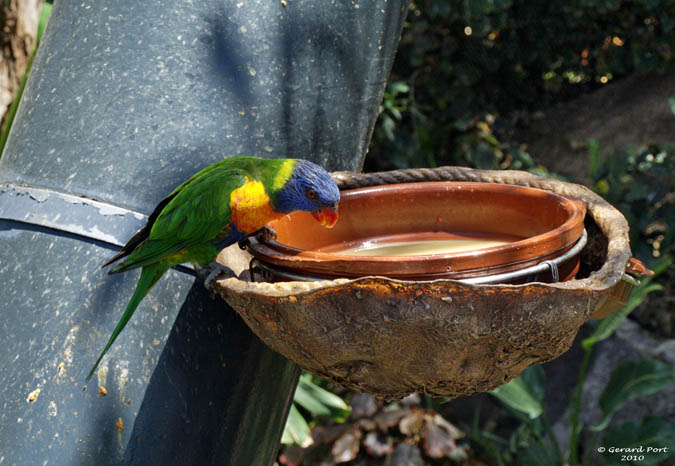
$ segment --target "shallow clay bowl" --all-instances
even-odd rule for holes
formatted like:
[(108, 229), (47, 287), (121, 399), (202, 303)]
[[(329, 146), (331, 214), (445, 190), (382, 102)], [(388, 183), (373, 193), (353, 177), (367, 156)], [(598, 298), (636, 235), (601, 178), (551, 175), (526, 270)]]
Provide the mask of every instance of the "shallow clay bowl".
[[(379, 186), (342, 191), (339, 210), (340, 218), (333, 229), (325, 229), (307, 213), (297, 212), (272, 222), (268, 226), (277, 231), (277, 239), (265, 238), (251, 244), (250, 251), (260, 261), (306, 276), (326, 278), (376, 276), (410, 280), (457, 279), (476, 277), (519, 270), (556, 257), (569, 250), (580, 237), (584, 228), (585, 204), (542, 189), (502, 184), (466, 182), (423, 182)], [(458, 234), (480, 239), (510, 240), (507, 244), (469, 251), (413, 256), (383, 256), (367, 257), (334, 253), (369, 240), (457, 239)], [(561, 266), (560, 275), (562, 280), (572, 278), (578, 269), (578, 256)]]

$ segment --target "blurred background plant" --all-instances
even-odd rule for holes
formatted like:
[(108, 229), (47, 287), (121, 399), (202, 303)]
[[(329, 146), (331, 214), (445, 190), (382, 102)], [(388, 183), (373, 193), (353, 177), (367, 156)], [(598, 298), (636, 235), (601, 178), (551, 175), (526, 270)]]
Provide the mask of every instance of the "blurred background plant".
[(520, 151), (520, 145), (511, 137), (518, 128), (527, 125), (537, 111), (592, 91), (612, 81), (635, 73), (668, 71), (672, 67), (675, 39), (675, 2), (671, 0), (564, 0), (553, 2), (542, 0), (415, 0), (411, 5), (387, 91), (384, 96), (380, 118), (375, 129), (366, 164), (367, 170), (442, 165), (467, 165), (479, 168), (534, 168), (534, 161)]

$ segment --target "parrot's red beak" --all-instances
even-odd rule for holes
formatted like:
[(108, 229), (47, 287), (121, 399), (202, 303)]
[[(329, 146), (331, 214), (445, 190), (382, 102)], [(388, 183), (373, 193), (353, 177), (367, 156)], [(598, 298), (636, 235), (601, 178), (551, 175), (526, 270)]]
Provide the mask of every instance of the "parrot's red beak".
[(323, 227), (332, 228), (338, 220), (338, 213), (336, 209), (329, 208), (325, 208), (311, 213), (312, 215)]

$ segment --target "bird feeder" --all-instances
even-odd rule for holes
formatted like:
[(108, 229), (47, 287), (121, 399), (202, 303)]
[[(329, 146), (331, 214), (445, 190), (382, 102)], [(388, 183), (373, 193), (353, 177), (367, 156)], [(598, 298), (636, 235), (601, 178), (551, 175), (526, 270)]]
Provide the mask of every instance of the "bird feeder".
[[(514, 378), (529, 365), (554, 359), (569, 349), (580, 326), (591, 317), (602, 317), (619, 309), (626, 301), (634, 280), (625, 270), (644, 271), (630, 255), (627, 220), (613, 207), (585, 187), (516, 171), (486, 171), (444, 166), (438, 169), (406, 170), (368, 174), (338, 173), (333, 176), (345, 195), (338, 224), (346, 218), (345, 226), (321, 240), (299, 220), (295, 246), (314, 241), (317, 251), (304, 251), (288, 246), (282, 255), (272, 249), (292, 237), (291, 224), (279, 223), (278, 240), (249, 246), (254, 255), (268, 259), (258, 263), (263, 272), (237, 270), (239, 276), (214, 281), (214, 288), (266, 344), (305, 369), (341, 385), (387, 399), (397, 399), (413, 392), (452, 397), (490, 390)], [(374, 219), (362, 228), (368, 229), (394, 215), (392, 210), (381, 216), (373, 206), (388, 202), (375, 199), (384, 189), (397, 192), (400, 209), (382, 231), (397, 232), (393, 224), (411, 223), (418, 234), (431, 229), (424, 216), (442, 224), (430, 231), (449, 231), (441, 225), (451, 221), (450, 210), (458, 208), (456, 217), (470, 226), (476, 210), (487, 209), (487, 215), (504, 215), (519, 232), (508, 230), (507, 221), (499, 222), (500, 230), (528, 238), (516, 240), (527, 259), (517, 259), (502, 246), (487, 247), (488, 263), (466, 280), (439, 273), (434, 256), (404, 257), (416, 267), (409, 277), (396, 276), (396, 266), (405, 267), (400, 258), (380, 258), (381, 274), (376, 261), (340, 260), (320, 249), (353, 229), (361, 207), (370, 206)], [(439, 182), (462, 182), (455, 204), (445, 205), (434, 200)], [(553, 276), (555, 257), (566, 256), (568, 276)], [(514, 279), (514, 262), (519, 262), (531, 271)], [(527, 242), (542, 242), (542, 235), (550, 241), (548, 252)], [(531, 272), (533, 264), (549, 274), (544, 281)], [(240, 251), (230, 250), (224, 260), (229, 266)], [(330, 271), (350, 278), (321, 279)], [(424, 279), (424, 261), (428, 261), (431, 279)], [(547, 235), (546, 226), (556, 225), (556, 234)], [(273, 281), (250, 281), (250, 277), (263, 276)], [(388, 185), (370, 192), (361, 188)], [(316, 255), (324, 254), (325, 264), (317, 262)], [(526, 208), (513, 203), (519, 196)], [(355, 203), (350, 200), (350, 192), (357, 192)], [(403, 199), (412, 191), (413, 201)], [(392, 185), (405, 188), (397, 191)]]

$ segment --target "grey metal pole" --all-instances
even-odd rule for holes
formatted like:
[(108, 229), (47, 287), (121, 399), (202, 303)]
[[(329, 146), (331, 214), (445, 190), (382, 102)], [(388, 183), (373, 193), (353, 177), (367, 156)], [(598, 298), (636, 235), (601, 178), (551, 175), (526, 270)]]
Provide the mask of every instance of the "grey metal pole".
[(227, 155), (293, 156), (313, 160), (331, 170), (361, 167), (408, 6), (408, 0), (361, 2), (353, 0), (276, 0), (104, 2), (61, 0), (56, 3), (0, 166), (0, 348), (0, 463), (21, 465), (118, 464), (202, 465), (207, 464), (262, 465), (273, 461), (299, 369), (261, 344), (226, 303), (214, 298), (185, 270), (171, 270), (149, 294), (104, 362), (97, 381), (82, 391), (87, 372), (111, 332), (138, 278), (138, 273), (109, 276), (99, 267), (143, 222), (143, 215), (187, 176)]

